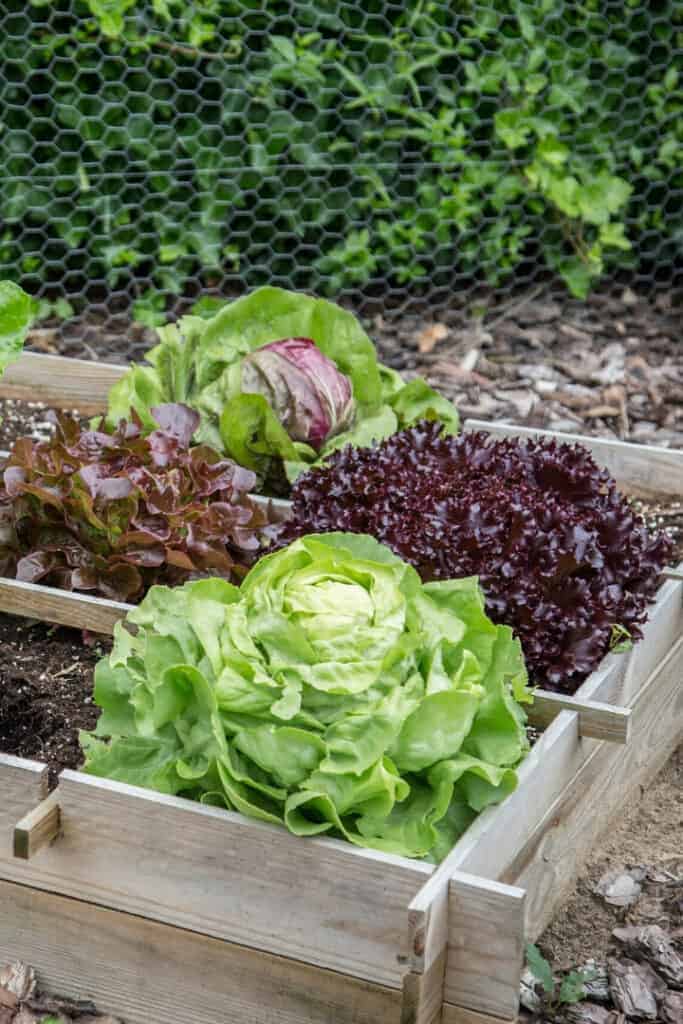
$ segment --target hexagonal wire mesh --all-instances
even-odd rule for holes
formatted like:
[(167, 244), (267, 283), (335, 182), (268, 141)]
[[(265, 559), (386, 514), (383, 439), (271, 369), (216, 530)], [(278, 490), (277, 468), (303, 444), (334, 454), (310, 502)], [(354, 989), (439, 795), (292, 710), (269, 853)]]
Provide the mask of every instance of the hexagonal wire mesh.
[(65, 350), (115, 358), (135, 355), (148, 343), (129, 321), (150, 326), (192, 305), (200, 293), (226, 297), (265, 281), (341, 297), (362, 309), (403, 310), (418, 300), (435, 311), (458, 295), (463, 303), (557, 282), (580, 297), (602, 280), (623, 272), (644, 289), (670, 284), (683, 246), (683, 4), (679, 2), (512, 0), (452, 3), (447, 0), (292, 2), (269, 0), (5, 0), (0, 15), (0, 275), (19, 279), (42, 300), (42, 313), (69, 321), (60, 330)]

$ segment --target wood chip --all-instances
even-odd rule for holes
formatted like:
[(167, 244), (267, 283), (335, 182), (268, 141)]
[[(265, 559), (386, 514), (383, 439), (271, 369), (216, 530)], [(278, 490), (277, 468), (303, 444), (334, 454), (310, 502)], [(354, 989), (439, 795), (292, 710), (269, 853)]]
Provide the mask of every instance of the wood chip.
[(594, 406), (585, 412), (585, 416), (589, 418), (616, 417), (620, 416), (620, 410), (618, 406), (606, 405), (603, 404)]
[(612, 934), (631, 957), (639, 961), (648, 962), (669, 985), (675, 988), (683, 988), (683, 959), (678, 953), (669, 935), (659, 925), (647, 925), (643, 926), (632, 926), (614, 929)]
[[(15, 1017), (12, 1024), (41, 1024), (45, 1019), (44, 1014), (38, 1014), (26, 1007), (22, 1007), (19, 1012)], [(53, 1018), (54, 1020), (58, 1020), (60, 1018)]]
[(35, 993), (36, 983), (35, 969), (19, 961), (16, 961), (0, 969), (0, 987), (5, 989), (14, 994), (21, 1001), (31, 997)]
[(648, 964), (642, 964), (629, 960), (611, 962), (609, 966), (610, 990), (615, 1006), (631, 1020), (657, 1020), (658, 1001), (664, 998), (667, 990), (666, 984), (662, 980)]
[(3, 987), (0, 990), (0, 1007), (14, 1010), (18, 1006), (19, 1001), (16, 995)]
[(663, 998), (660, 1008), (660, 1013), (662, 1020), (668, 1024), (680, 1024), (683, 1019), (683, 992), (677, 992), (671, 991)]
[(640, 883), (631, 873), (612, 871), (604, 874), (597, 883), (594, 891), (612, 906), (626, 907), (631, 905), (637, 901), (643, 888)]
[(616, 1014), (603, 1006), (589, 1002), (583, 1001), (577, 1004), (568, 1006), (565, 1011), (566, 1020), (572, 1024), (615, 1024), (616, 1018)]
[(559, 326), (559, 330), (563, 335), (583, 344), (589, 345), (593, 345), (593, 336), (569, 323), (561, 323)]
[(581, 385), (570, 385), (565, 388), (559, 389), (554, 397), (563, 405), (571, 409), (583, 410), (591, 406), (594, 402), (596, 396), (594, 390), (585, 388)]
[(481, 349), (476, 347), (468, 350), (468, 351), (460, 362), (460, 368), (466, 372), (472, 372), (476, 366), (481, 354)]
[(448, 328), (445, 324), (439, 323), (435, 323), (426, 326), (417, 337), (417, 342), (419, 353), (426, 354), (433, 350), (437, 343), (447, 337), (449, 332)]

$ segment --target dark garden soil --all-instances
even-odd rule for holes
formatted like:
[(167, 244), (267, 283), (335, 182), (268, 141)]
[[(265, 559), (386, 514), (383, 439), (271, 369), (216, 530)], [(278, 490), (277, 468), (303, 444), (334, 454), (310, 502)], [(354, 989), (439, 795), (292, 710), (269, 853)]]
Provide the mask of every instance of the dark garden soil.
[(92, 700), (92, 682), (94, 665), (104, 652), (105, 645), (99, 638), (93, 646), (85, 645), (79, 631), (32, 623), (28, 620), (0, 615), (0, 752), (39, 760), (49, 766), (51, 787), (55, 785), (58, 773), (64, 768), (77, 768), (83, 760), (78, 740), (79, 729), (93, 729), (99, 713)]

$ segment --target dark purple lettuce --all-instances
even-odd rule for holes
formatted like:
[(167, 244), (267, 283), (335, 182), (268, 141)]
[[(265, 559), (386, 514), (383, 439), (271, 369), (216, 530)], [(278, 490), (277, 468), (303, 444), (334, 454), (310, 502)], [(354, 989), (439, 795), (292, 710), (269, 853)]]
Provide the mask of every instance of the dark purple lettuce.
[(606, 472), (599, 469), (586, 448), (547, 441), (493, 440), (483, 432), (445, 438), (438, 423), (424, 422), (368, 449), (346, 448), (332, 455), (324, 467), (302, 475), (292, 489), (294, 519), (277, 530), (278, 545), (311, 532), (346, 531), (371, 534), (416, 568), (424, 580), (478, 575), (485, 593), (488, 614), (495, 622), (509, 624), (520, 638), (532, 680), (539, 686), (572, 693), (607, 653), (619, 626), (637, 640), (662, 570), (673, 550), (666, 535), (651, 535)]
[(166, 404), (151, 410), (159, 429), (143, 437), (140, 422), (121, 422), (113, 433), (81, 428), (75, 419), (56, 415), (56, 436), (44, 443), (21, 437), (13, 446), (0, 484), (0, 573), (28, 582), (41, 582), (67, 590), (84, 591), (123, 601), (138, 601), (153, 583), (175, 584), (202, 575), (218, 575), (239, 582), (260, 552), (260, 531), (266, 523), (266, 514), (247, 497), (256, 480), (254, 474), (203, 445), (189, 445), (199, 422), (198, 414), (182, 404)]

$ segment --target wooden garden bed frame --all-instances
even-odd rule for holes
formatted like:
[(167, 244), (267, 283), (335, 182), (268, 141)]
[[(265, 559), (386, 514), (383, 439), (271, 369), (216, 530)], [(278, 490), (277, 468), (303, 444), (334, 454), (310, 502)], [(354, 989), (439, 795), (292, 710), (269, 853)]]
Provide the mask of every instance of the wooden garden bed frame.
[[(132, 1024), (273, 1024), (400, 1024), (501, 1024), (516, 1018), (523, 945), (540, 934), (571, 887), (594, 841), (631, 795), (655, 776), (683, 735), (683, 582), (672, 579), (661, 586), (642, 641), (626, 654), (608, 656), (572, 699), (545, 695), (536, 704), (536, 722), (548, 726), (521, 768), (519, 788), (500, 805), (484, 811), (438, 867), (362, 849), (330, 838), (301, 840), (282, 830), (227, 811), (66, 770), (48, 798), (46, 767), (0, 754), (0, 960), (22, 958), (35, 963), (47, 985), (88, 995)], [(0, 395), (91, 413), (100, 412), (123, 367), (28, 354), (6, 372)], [(588, 445), (625, 490), (646, 496), (683, 494), (683, 453), (561, 434)], [(0, 610), (108, 633), (127, 606), (5, 580), (0, 583)], [(500, 434), (546, 433), (470, 421), (467, 425)]]

